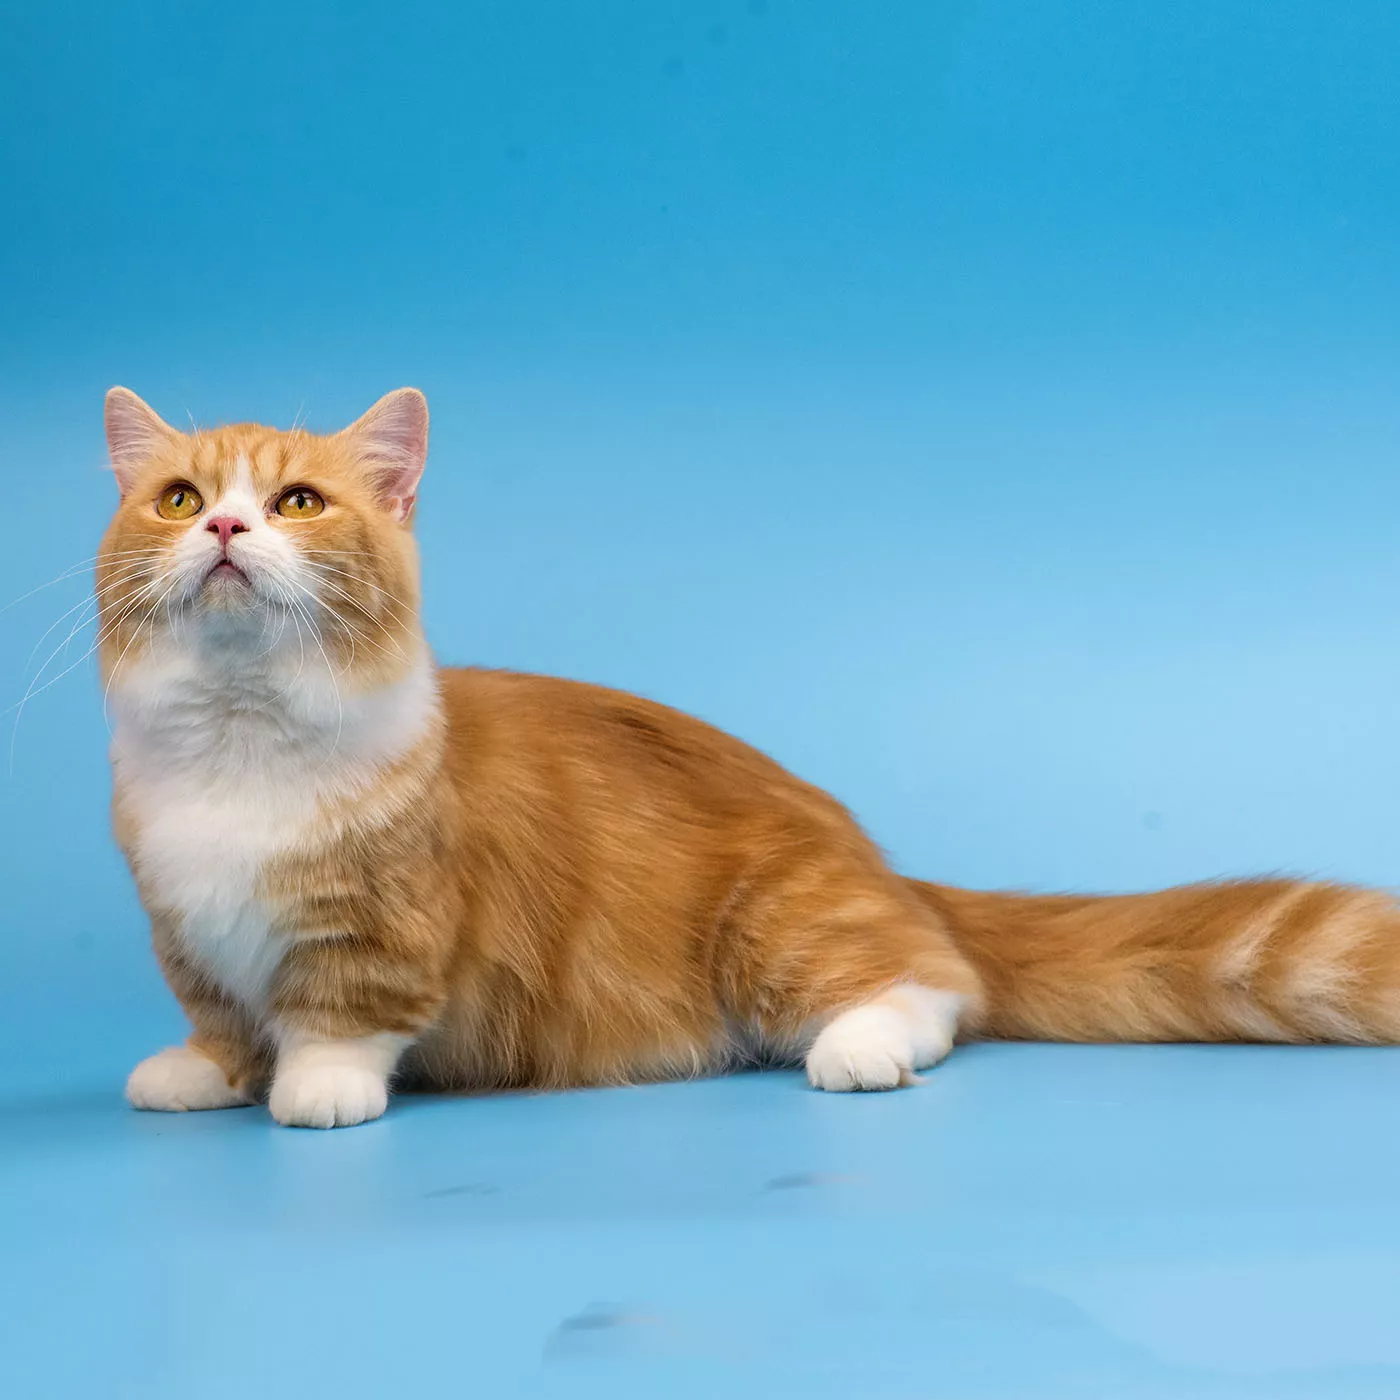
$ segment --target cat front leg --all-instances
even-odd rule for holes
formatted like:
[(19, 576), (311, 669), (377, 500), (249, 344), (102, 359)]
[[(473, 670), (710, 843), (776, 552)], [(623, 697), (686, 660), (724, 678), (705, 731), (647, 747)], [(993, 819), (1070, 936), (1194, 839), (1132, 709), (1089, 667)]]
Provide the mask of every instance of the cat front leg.
[(379, 1118), (386, 1110), (393, 1073), (404, 1052), (435, 1019), (445, 997), (437, 968), (390, 941), (360, 936), (336, 936), (299, 941), (288, 951), (279, 969), (270, 998), (277, 1058), (268, 1103), (273, 1118), (285, 1126), (328, 1128), (353, 1126)]
[(134, 1108), (151, 1111), (176, 1112), (231, 1108), (255, 1103), (270, 1067), (257, 1031), (245, 1013), (196, 972), (177, 951), (170, 929), (157, 919), (155, 926), (155, 945), (163, 973), (191, 1022), (194, 1031), (184, 1044), (167, 1047), (137, 1064), (127, 1080), (126, 1097)]
[(387, 1108), (390, 1079), (401, 1055), (412, 1041), (412, 1037), (385, 1032), (355, 1038), (319, 1039), (301, 1032), (284, 1032), (268, 1106), (275, 1120), (285, 1126), (328, 1128), (354, 1126), (380, 1117)]
[(248, 1105), (254, 1101), (246, 1091), (232, 1083), (226, 1070), (192, 1038), (190, 1042), (166, 1048), (140, 1062), (130, 1074), (125, 1091), (128, 1102), (135, 1108), (149, 1111), (178, 1112), (218, 1109)]

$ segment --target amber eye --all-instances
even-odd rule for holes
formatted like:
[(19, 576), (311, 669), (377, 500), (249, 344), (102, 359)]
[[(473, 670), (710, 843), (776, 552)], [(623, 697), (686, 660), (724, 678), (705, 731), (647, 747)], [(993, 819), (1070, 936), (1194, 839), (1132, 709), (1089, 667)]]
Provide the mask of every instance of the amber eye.
[(173, 521), (186, 520), (198, 514), (203, 508), (202, 498), (193, 487), (185, 483), (175, 483), (165, 489), (161, 494), (156, 503), (157, 512), (162, 518)]
[(294, 487), (285, 492), (277, 501), (276, 509), (279, 514), (290, 519), (308, 519), (318, 515), (323, 511), (325, 503), (322, 497), (312, 489), (304, 487)]

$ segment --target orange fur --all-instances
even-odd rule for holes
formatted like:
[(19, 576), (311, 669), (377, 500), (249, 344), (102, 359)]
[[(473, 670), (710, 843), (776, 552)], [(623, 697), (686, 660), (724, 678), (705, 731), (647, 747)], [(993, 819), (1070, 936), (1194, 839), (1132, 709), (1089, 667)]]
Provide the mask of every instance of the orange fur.
[(1400, 908), (1381, 892), (1335, 884), (1273, 879), (1198, 884), (1147, 894), (1111, 896), (1023, 896), (968, 891), (914, 882), (916, 890), (981, 976), (988, 996), (981, 1032), (993, 1037), (1082, 1041), (1226, 1041), (1400, 1043)]
[[(421, 399), (392, 395), (344, 433), (324, 437), (248, 425), (177, 434), (124, 390), (109, 398), (109, 437), (123, 493), (98, 563), (103, 672), (124, 707), (116, 749), (115, 826), (152, 920), (157, 955), (195, 1027), (190, 1049), (219, 1066), (237, 1098), (269, 1092), (283, 1121), (357, 1121), (376, 1109), (278, 1107), (278, 1083), (298, 1065), (306, 1103), (327, 1047), (346, 1046), (404, 1082), (431, 1087), (564, 1086), (715, 1072), (745, 1059), (798, 1061), (843, 1011), (914, 1016), (906, 986), (951, 996), (965, 1034), (1086, 1040), (1394, 1040), (1400, 1037), (1400, 946), (1395, 905), (1374, 892), (1280, 881), (1203, 886), (1130, 897), (1020, 897), (955, 890), (898, 877), (840, 804), (741, 742), (661, 705), (590, 685), (482, 670), (431, 669), (412, 730), (378, 733), (372, 705), (430, 665), (417, 616), (417, 565), (408, 519), (427, 436)], [(205, 500), (259, 501), (261, 547), (301, 568), (305, 599), (177, 573), (182, 550), (217, 548), (201, 522), (162, 520), (153, 503), (172, 482), (188, 483)], [(167, 794), (184, 804), (172, 840), (209, 819), (208, 860), (249, 841), (247, 890), (225, 869), (209, 899), (162, 846)], [(327, 682), (359, 728), (352, 743), (338, 731), (323, 763), (299, 768), (305, 688)], [(291, 485), (317, 490), (327, 509), (314, 520), (283, 521), (271, 505)], [(274, 659), (289, 650), (288, 617), (304, 652), (292, 682), (257, 650), (272, 618)], [(159, 1107), (208, 1106), (153, 1087), (150, 1072), (132, 1100)], [(853, 1082), (882, 1088), (942, 1051)], [(192, 698), (169, 701), (162, 666)], [(260, 752), (284, 744), (287, 776)], [(266, 953), (264, 981), (248, 969)]]

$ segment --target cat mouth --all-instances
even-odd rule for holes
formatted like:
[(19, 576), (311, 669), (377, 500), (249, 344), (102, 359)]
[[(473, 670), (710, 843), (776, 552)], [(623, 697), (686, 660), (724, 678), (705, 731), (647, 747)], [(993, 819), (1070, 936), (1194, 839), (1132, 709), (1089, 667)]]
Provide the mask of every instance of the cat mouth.
[(225, 580), (247, 586), (251, 583), (246, 573), (229, 559), (225, 558), (216, 562), (206, 575), (206, 583), (216, 580)]

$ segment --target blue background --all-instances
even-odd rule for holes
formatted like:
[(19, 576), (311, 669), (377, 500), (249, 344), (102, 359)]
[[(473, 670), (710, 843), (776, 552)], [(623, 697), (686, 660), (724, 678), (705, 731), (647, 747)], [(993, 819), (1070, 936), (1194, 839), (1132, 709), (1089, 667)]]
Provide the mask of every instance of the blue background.
[[(1400, 8), (1383, 0), (1159, 3), (768, 0), (412, 3), (49, 4), (0, 5), (0, 463), (7, 503), (0, 602), (91, 556), (115, 492), (102, 467), (101, 394), (114, 381), (132, 386), (173, 422), (253, 418), (335, 429), (399, 383), (422, 386), (435, 415), (420, 521), (431, 639), (443, 659), (550, 671), (635, 689), (729, 728), (838, 794), (909, 872), (974, 885), (1114, 889), (1276, 869), (1396, 883), (1396, 448), (1400, 441)], [(70, 1087), (68, 1148), (87, 1153), (83, 1112), (112, 1098), (127, 1067), (181, 1024), (148, 956), (140, 913), (106, 831), (105, 727), (89, 662), (25, 706), (0, 794), (0, 1074), (47, 1125)], [(25, 668), (30, 647), (87, 586), (78, 575), (0, 613), (0, 682), (16, 702), (65, 623)], [(1068, 1076), (1124, 1073), (1115, 1060), (989, 1048), (967, 1063)], [(707, 1112), (752, 1088), (702, 1086), (645, 1093)], [(106, 1151), (154, 1129), (111, 1117)], [(1352, 1067), (1317, 1102), (1357, 1091)]]

